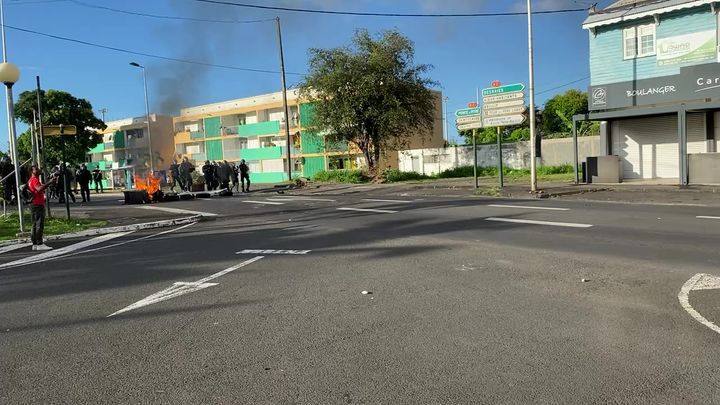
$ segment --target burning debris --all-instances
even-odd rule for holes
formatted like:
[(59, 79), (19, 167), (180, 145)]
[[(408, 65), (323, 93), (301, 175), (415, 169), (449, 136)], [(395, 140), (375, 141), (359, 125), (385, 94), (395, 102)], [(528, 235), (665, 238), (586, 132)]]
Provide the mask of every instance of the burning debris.
[(161, 202), (163, 198), (163, 194), (160, 188), (161, 180), (150, 173), (147, 173), (145, 177), (138, 175), (134, 175), (135, 190), (127, 191), (124, 192), (125, 196), (125, 204), (137, 204)]

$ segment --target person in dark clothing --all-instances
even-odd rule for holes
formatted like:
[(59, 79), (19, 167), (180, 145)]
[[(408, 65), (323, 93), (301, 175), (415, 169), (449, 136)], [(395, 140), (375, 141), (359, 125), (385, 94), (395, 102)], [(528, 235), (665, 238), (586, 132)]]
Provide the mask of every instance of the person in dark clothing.
[(95, 190), (97, 195), (99, 189), (100, 194), (104, 192), (102, 183), (103, 177), (102, 172), (98, 169), (100, 168), (95, 168), (92, 172), (92, 178), (95, 185)]
[[(242, 188), (242, 192), (250, 192), (250, 187), (249, 168), (244, 159), (242, 159), (239, 164), (240, 178)], [(246, 182), (247, 180), (247, 186)]]
[(220, 189), (224, 189), (229, 190), (230, 186), (229, 186), (231, 174), (230, 171), (230, 164), (225, 160), (219, 165), (218, 169), (219, 171), (218, 176), (220, 184)]
[(213, 166), (210, 161), (206, 161), (202, 168), (202, 172), (204, 177), (207, 190), (209, 191), (213, 190), (214, 182), (214, 173), (215, 171)]
[(191, 174), (195, 169), (192, 163), (190, 163), (187, 157), (184, 157), (182, 162), (180, 165), (179, 170), (181, 182), (182, 189), (185, 191), (190, 191), (193, 183)]
[(72, 176), (71, 172), (65, 165), (65, 163), (61, 163), (59, 171), (59, 178), (58, 182), (61, 189), (59, 191), (59, 203), (65, 203), (65, 197), (69, 198), (74, 204), (76, 201), (75, 197), (70, 187), (70, 180)]
[(174, 192), (175, 187), (178, 183), (180, 184), (180, 188), (183, 189), (182, 182), (180, 178), (179, 166), (173, 159), (173, 163), (170, 166), (170, 171), (172, 179), (172, 182), (170, 187), (170, 191)]
[(89, 186), (92, 176), (91, 172), (87, 169), (84, 163), (77, 172), (76, 177), (76, 181), (80, 188), (82, 198), (82, 202), (90, 202), (90, 191)]
[(234, 163), (230, 163), (230, 173), (233, 185), (230, 190), (231, 192), (234, 188), (238, 193), (240, 191), (239, 186), (239, 177), (238, 168)]
[(0, 163), (2, 166), (0, 169), (0, 178), (4, 179), (2, 181), (4, 192), (3, 198), (8, 202), (13, 201), (16, 193), (16, 183), (14, 174), (12, 174), (15, 169), (15, 167), (11, 160), (5, 155)]

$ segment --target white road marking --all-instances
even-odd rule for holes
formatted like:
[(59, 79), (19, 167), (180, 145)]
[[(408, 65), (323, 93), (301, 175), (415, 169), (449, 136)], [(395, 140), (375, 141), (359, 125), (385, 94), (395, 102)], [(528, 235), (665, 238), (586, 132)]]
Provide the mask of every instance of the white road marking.
[(241, 202), (246, 203), (260, 204), (269, 205), (282, 205), (285, 203), (279, 202), (266, 201), (248, 200), (244, 200)]
[(313, 201), (330, 202), (334, 202), (337, 200), (331, 199), (316, 198), (304, 197), (295, 197), (289, 196), (285, 197), (281, 196), (277, 196), (275, 197), (265, 199), (268, 201)]
[(488, 221), (504, 222), (525, 224), (542, 225), (561, 227), (580, 228), (589, 228), (593, 226), (589, 224), (573, 223), (558, 222), (542, 221), (519, 219), (501, 218), (488, 217), (484, 219)]
[(368, 212), (377, 213), (396, 213), (399, 211), (391, 210), (371, 209), (354, 208), (344, 207), (342, 208), (337, 208), (337, 210), (346, 211)]
[(720, 217), (716, 216), (696, 216), (696, 218), (701, 219), (709, 219), (720, 220)]
[(247, 249), (240, 251), (236, 252), (236, 254), (270, 254), (291, 255), (304, 255), (312, 251), (310, 250), (273, 250), (251, 249)]
[(689, 303), (689, 293), (694, 290), (713, 289), (720, 289), (720, 278), (712, 275), (700, 273), (690, 278), (682, 287), (678, 295), (678, 299), (681, 305), (694, 319), (717, 333), (720, 333), (720, 328), (712, 322), (708, 320), (695, 310)]
[(263, 256), (258, 256), (209, 276), (194, 282), (177, 282), (168, 288), (153, 294), (124, 308), (117, 311), (107, 316), (109, 317), (163, 301), (213, 286), (218, 285), (218, 283), (209, 283), (207, 282), (264, 258)]
[(411, 203), (414, 201), (406, 200), (401, 200), (381, 199), (362, 199), (362, 201), (375, 202), (379, 202), (398, 203)]
[(204, 212), (175, 208), (167, 207), (152, 205), (142, 205), (137, 207), (140, 208), (154, 210), (158, 210), (172, 213), (185, 214), (200, 215), (206, 217), (214, 217), (219, 215), (217, 214), (208, 212)]
[(11, 262), (0, 265), (0, 269), (10, 268), (47, 261), (51, 259), (77, 251), (86, 252), (85, 248), (94, 245), (116, 238), (127, 235), (134, 232), (131, 231), (127, 232), (120, 232), (103, 235), (90, 239), (86, 240), (61, 248), (44, 252), (36, 255), (30, 256)]
[(491, 207), (506, 208), (529, 209), (543, 210), (562, 211), (568, 211), (571, 209), (567, 208), (547, 207), (543, 207), (523, 205), (513, 205), (493, 204), (489, 204), (486, 206)]
[(0, 254), (16, 250), (23, 248), (32, 246), (32, 243), (22, 243), (20, 244), (10, 245), (0, 248)]

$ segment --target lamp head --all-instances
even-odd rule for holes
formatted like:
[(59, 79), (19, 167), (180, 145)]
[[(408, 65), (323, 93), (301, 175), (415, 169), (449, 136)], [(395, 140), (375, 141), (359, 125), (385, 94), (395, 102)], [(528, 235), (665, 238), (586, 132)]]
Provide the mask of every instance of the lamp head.
[(142, 68), (144, 67), (135, 62), (131, 62), (130, 65), (136, 67)]
[(20, 72), (17, 66), (11, 63), (0, 63), (0, 82), (1, 82), (7, 85), (12, 85), (18, 81), (20, 77)]

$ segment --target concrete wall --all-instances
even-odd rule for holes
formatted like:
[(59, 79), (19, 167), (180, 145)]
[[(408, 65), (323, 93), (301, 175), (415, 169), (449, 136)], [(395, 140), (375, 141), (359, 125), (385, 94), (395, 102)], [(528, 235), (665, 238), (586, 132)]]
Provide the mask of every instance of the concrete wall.
[[(432, 174), (460, 166), (468, 166), (473, 164), (472, 145), (464, 145), (445, 148), (412, 149), (398, 152), (399, 162), (399, 170), (404, 171), (415, 171), (426, 174)], [(560, 139), (542, 140), (542, 155), (539, 164), (549, 166), (568, 164), (573, 164), (573, 145), (572, 138), (564, 138)], [(503, 166), (514, 168), (530, 168), (530, 142), (503, 143)], [(594, 156), (605, 155), (601, 152), (599, 136), (578, 137), (579, 158), (581, 163), (587, 156)], [(477, 152), (478, 166), (497, 166), (497, 145), (477, 145)]]
[(720, 153), (702, 153), (698, 154), (688, 154), (689, 172), (689, 184), (720, 184)]

